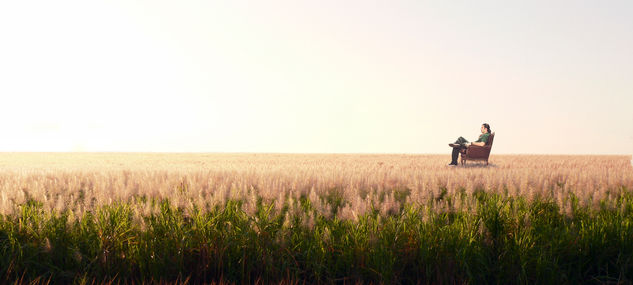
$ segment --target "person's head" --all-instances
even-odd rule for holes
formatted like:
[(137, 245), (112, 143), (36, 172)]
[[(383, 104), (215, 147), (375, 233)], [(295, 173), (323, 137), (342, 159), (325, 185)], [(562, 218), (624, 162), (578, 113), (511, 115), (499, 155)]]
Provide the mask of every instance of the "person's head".
[(481, 132), (484, 133), (491, 133), (490, 125), (486, 123), (482, 124), (481, 128)]

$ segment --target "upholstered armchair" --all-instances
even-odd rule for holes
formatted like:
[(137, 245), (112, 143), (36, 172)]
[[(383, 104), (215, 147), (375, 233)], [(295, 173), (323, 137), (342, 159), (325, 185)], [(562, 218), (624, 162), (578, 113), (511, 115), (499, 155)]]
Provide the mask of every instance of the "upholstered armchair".
[(473, 161), (485, 161), (488, 166), (488, 161), (494, 139), (495, 134), (494, 132), (490, 134), (487, 142), (484, 146), (480, 146), (472, 145), (465, 149), (461, 149), (461, 165), (465, 165), (466, 161), (470, 160)]

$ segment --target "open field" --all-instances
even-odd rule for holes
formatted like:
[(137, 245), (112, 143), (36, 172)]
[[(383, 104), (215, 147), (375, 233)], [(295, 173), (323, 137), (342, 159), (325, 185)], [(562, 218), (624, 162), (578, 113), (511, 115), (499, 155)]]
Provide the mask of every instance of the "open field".
[(423, 283), (514, 282), (633, 282), (633, 171), (629, 156), (576, 156), (492, 155), (489, 168), (473, 162), (466, 167), (446, 167), (450, 155), (158, 154), (124, 154), (0, 153), (0, 280), (11, 281), (16, 279), (67, 282), (164, 280), (196, 283), (213, 281), (242, 282), (270, 281)]

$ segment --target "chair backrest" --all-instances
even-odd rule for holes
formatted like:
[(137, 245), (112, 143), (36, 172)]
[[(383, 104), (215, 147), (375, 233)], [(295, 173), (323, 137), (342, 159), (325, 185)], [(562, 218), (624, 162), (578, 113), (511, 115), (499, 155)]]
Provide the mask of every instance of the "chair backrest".
[(492, 133), (491, 133), (485, 146), (491, 147), (492, 146), (495, 134), (494, 132)]

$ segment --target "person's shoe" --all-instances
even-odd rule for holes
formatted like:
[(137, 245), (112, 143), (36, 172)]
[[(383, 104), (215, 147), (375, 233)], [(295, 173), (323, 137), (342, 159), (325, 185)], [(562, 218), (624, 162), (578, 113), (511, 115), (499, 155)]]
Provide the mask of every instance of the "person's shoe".
[(459, 164), (455, 163), (452, 163), (448, 164), (448, 166), (456, 166)]
[(461, 147), (460, 146), (460, 144), (450, 143), (449, 146), (455, 148)]

